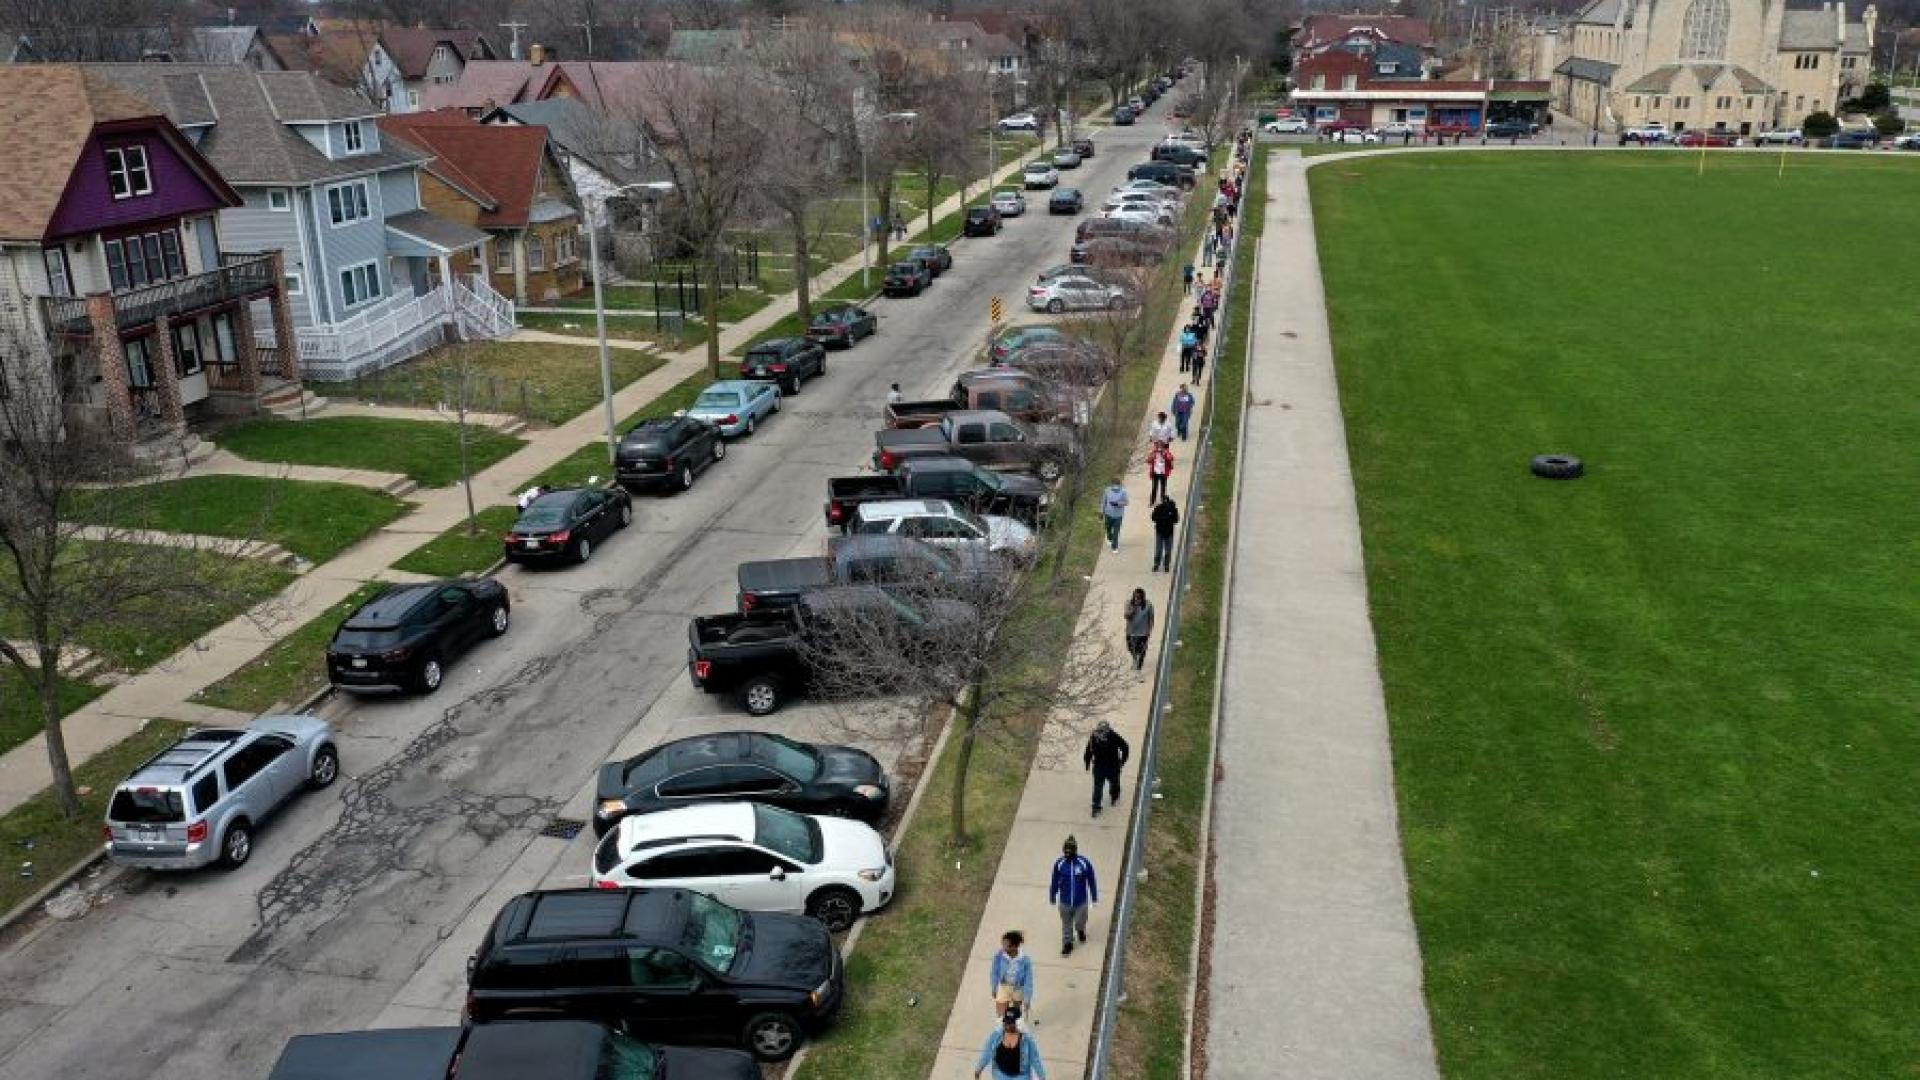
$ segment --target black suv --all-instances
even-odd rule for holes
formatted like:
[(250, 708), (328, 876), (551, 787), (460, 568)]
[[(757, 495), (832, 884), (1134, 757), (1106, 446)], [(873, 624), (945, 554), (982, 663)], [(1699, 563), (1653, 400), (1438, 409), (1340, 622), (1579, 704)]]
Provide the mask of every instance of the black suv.
[(491, 578), (392, 586), (366, 602), (338, 627), (327, 647), (327, 668), (331, 684), (345, 690), (398, 690), (431, 693), (440, 687), (447, 663), (484, 638), (502, 636), (509, 626), (510, 600), (502, 584)]
[(781, 1061), (793, 1054), (807, 1032), (820, 1029), (841, 1006), (845, 972), (830, 936), (822, 924), (804, 916), (738, 911), (704, 895), (677, 888), (609, 890), (579, 889), (532, 892), (510, 900), (496, 917), (468, 967), (467, 1017), (480, 1023), (540, 1014), (605, 1023), (639, 1037), (741, 1045), (763, 1061)]
[(1071, 142), (1072, 147), (1083, 159), (1095, 157), (1095, 144), (1091, 138), (1083, 137), (1076, 137)]
[(970, 237), (992, 237), (1002, 228), (1002, 218), (998, 211), (990, 207), (972, 207), (967, 210), (963, 228), (963, 235)]
[(1186, 166), (1202, 166), (1208, 161), (1205, 153), (1190, 146), (1181, 144), (1163, 144), (1155, 146), (1151, 154), (1152, 160)]
[(1185, 166), (1169, 161), (1152, 161), (1130, 167), (1127, 174), (1129, 180), (1147, 179), (1166, 184), (1175, 185), (1184, 190), (1191, 190), (1196, 184), (1194, 172)]
[(786, 337), (766, 340), (753, 345), (740, 361), (740, 379), (777, 382), (784, 394), (795, 395), (800, 393), (802, 382), (807, 378), (824, 375), (826, 370), (826, 353), (823, 345), (802, 337)]
[(289, 1041), (267, 1080), (347, 1080), (378, 1077), (382, 1080), (528, 1080), (657, 1080), (662, 1077), (686, 1077), (695, 1080), (760, 1080), (761, 1071), (750, 1057), (730, 1050), (677, 1048), (645, 1044), (597, 1024), (564, 1020), (477, 1026), (387, 1029), (297, 1036)]
[(642, 489), (687, 490), (693, 485), (695, 474), (725, 457), (726, 443), (717, 427), (692, 417), (644, 418), (622, 437), (616, 453), (615, 472), (617, 481), (630, 491)]

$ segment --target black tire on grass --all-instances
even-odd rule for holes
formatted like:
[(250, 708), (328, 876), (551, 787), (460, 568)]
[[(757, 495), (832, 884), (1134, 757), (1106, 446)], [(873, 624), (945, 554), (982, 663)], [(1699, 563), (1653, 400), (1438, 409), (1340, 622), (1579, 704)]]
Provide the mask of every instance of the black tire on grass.
[(1579, 458), (1566, 455), (1549, 455), (1535, 455), (1530, 464), (1531, 472), (1538, 477), (1555, 480), (1573, 479), (1582, 476), (1584, 472), (1583, 462)]

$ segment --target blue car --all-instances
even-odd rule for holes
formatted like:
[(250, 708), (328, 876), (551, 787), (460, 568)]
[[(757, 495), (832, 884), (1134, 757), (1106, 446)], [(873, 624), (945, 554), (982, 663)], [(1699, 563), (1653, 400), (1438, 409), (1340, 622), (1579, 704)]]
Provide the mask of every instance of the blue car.
[(758, 424), (781, 409), (781, 394), (776, 383), (742, 380), (725, 380), (713, 384), (701, 393), (687, 415), (718, 427), (724, 436), (733, 437), (753, 434)]

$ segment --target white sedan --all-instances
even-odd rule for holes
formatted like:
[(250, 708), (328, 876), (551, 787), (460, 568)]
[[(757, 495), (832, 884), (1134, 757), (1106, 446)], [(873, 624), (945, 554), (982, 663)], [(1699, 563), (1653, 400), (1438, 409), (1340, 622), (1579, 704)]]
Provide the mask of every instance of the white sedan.
[(1029, 287), (1029, 309), (1057, 314), (1068, 311), (1119, 309), (1127, 304), (1127, 291), (1119, 287), (1099, 282), (1085, 276), (1065, 275)]
[(1051, 188), (1057, 185), (1060, 179), (1058, 171), (1050, 162), (1042, 160), (1032, 162), (1025, 166), (1023, 174), (1023, 183), (1026, 188)]
[(1037, 131), (1039, 127), (1039, 121), (1033, 113), (1023, 112), (1011, 115), (1000, 120), (997, 126), (1003, 131)]
[(1794, 145), (1800, 145), (1803, 141), (1803, 135), (1800, 129), (1796, 128), (1789, 129), (1776, 129), (1761, 132), (1754, 137), (1755, 143), (1759, 145), (1779, 144)]
[(1004, 217), (1022, 216), (1026, 209), (1026, 200), (1020, 190), (1012, 188), (995, 189), (990, 201), (990, 206)]
[(1174, 220), (1174, 212), (1163, 204), (1109, 202), (1103, 206), (1100, 216), (1104, 218), (1143, 222), (1149, 224), (1164, 226), (1170, 226)]
[(1403, 122), (1394, 122), (1381, 127), (1378, 132), (1383, 138), (1400, 138), (1419, 134), (1418, 128), (1414, 124)]
[(1370, 144), (1382, 142), (1381, 136), (1377, 133), (1356, 128), (1346, 128), (1334, 133), (1331, 140), (1338, 143), (1361, 144)]
[(803, 815), (757, 803), (733, 802), (695, 805), (623, 818), (596, 848), (592, 878), (595, 888), (681, 887), (708, 895), (740, 910), (810, 914), (835, 932), (847, 929), (860, 914), (887, 906), (895, 892), (894, 862), (882, 836), (869, 825), (848, 819)]
[(1264, 124), (1262, 130), (1270, 134), (1311, 134), (1313, 130), (1311, 123), (1298, 117), (1270, 121)]

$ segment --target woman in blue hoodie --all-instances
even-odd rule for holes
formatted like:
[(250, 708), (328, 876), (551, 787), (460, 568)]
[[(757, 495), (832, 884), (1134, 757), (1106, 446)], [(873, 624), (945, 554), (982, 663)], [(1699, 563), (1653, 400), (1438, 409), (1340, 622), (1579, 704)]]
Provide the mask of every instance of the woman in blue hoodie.
[(1017, 1008), (1009, 1008), (1003, 1016), (1000, 1028), (989, 1035), (978, 1059), (974, 1075), (977, 1080), (991, 1068), (992, 1080), (1046, 1080), (1046, 1074), (1039, 1048), (1030, 1035), (1020, 1030), (1018, 1023), (1021, 1011)]
[(994, 954), (990, 971), (990, 985), (997, 1016), (1004, 1016), (1010, 1007), (1028, 1014), (1032, 1011), (1033, 989), (1033, 972), (1031, 958), (1021, 951), (1025, 936), (1015, 929), (1004, 934), (1001, 940), (1002, 948)]

